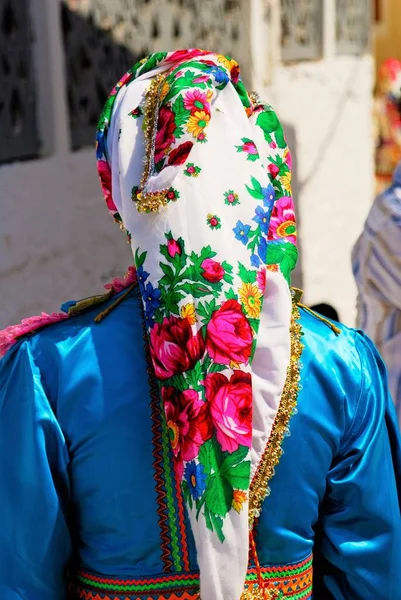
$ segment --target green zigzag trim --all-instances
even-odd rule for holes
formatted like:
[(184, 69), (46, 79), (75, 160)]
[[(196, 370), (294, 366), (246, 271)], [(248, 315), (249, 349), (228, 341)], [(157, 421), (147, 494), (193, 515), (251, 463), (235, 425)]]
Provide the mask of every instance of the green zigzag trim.
[(163, 464), (164, 468), (167, 503), (168, 518), (170, 527), (172, 554), (174, 569), (178, 572), (182, 572), (183, 568), (180, 554), (178, 533), (177, 524), (175, 518), (175, 511), (173, 497), (173, 485), (171, 471), (171, 462), (169, 456), (170, 445), (165, 417), (164, 408), (161, 402), (160, 408), (161, 412), (162, 438), (163, 456)]
[[(108, 582), (99, 582), (83, 575), (78, 575), (79, 581), (86, 586), (102, 590), (121, 592), (134, 593), (138, 594), (150, 592), (161, 591), (160, 592), (171, 589), (184, 589), (199, 586), (199, 576), (190, 579), (173, 576), (165, 581), (161, 578), (156, 582), (126, 585)], [(270, 570), (261, 573), (264, 580), (276, 580), (285, 578), (289, 579), (308, 571), (312, 564), (312, 557), (303, 566), (294, 568), (290, 566), (283, 570)], [(301, 600), (311, 594), (312, 589), (312, 585), (310, 585), (295, 595), (291, 596), (292, 600)], [(246, 575), (246, 582), (249, 583), (253, 582), (257, 579), (257, 575), (252, 573)], [(297, 587), (297, 582), (293, 584)]]

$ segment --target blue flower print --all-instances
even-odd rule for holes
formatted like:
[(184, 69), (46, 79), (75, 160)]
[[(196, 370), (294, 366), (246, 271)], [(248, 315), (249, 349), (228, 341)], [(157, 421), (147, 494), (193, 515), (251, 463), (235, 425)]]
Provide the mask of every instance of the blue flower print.
[(265, 234), (267, 234), (270, 220), (270, 214), (271, 212), (269, 208), (266, 212), (261, 206), (257, 206), (256, 210), (255, 211), (255, 217), (253, 217), (253, 221), (255, 221), (260, 227), (261, 231)]
[(160, 307), (160, 299), (161, 293), (158, 288), (155, 289), (149, 281), (144, 290), (144, 300), (146, 304), (146, 317), (152, 317), (156, 309)]
[(224, 83), (228, 83), (229, 79), (229, 78), (226, 72), (222, 69), (216, 66), (213, 66), (206, 70), (206, 72), (213, 76), (217, 84)]
[(263, 205), (271, 209), (273, 206), (275, 199), (275, 192), (273, 187), (270, 183), (267, 187), (261, 188), (261, 191), (263, 195)]
[(245, 245), (248, 243), (248, 235), (251, 228), (249, 225), (244, 225), (241, 221), (237, 221), (237, 224), (235, 228), (232, 229), (235, 234), (236, 239), (240, 241)]
[(105, 139), (104, 132), (100, 131), (98, 131), (96, 135), (96, 154), (97, 160), (101, 160), (105, 155)]
[(137, 268), (137, 275), (138, 283), (142, 294), (143, 292), (144, 294), (144, 285), (149, 275), (149, 273), (145, 271), (144, 272), (143, 266), (141, 266)]
[(254, 254), (252, 255), (251, 256), (251, 262), (252, 266), (258, 268), (260, 265), (260, 261), (259, 257), (255, 254)]
[(263, 264), (266, 264), (267, 260), (267, 243), (266, 238), (262, 237), (259, 244), (258, 249), (258, 254)]
[(189, 490), (192, 497), (195, 500), (199, 499), (202, 495), (205, 490), (206, 486), (206, 476), (203, 465), (199, 464), (194, 461), (189, 462), (185, 469), (185, 479), (188, 485)]

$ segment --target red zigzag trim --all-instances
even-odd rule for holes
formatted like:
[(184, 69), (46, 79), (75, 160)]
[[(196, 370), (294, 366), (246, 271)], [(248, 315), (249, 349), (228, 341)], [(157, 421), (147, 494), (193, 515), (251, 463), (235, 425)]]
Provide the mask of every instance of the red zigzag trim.
[(151, 411), (153, 442), (153, 452), (154, 460), (153, 465), (155, 473), (154, 477), (156, 482), (155, 488), (157, 496), (157, 502), (158, 506), (157, 513), (159, 517), (158, 523), (161, 531), (161, 540), (162, 558), (166, 572), (171, 572), (173, 567), (170, 550), (169, 527), (167, 521), (167, 509), (165, 499), (162, 460), (161, 427), (160, 402), (159, 391), (155, 379), (150, 353), (148, 337), (144, 322), (144, 316), (142, 313), (143, 336), (147, 366), (149, 385), (149, 389), (151, 400)]
[(180, 528), (182, 549), (184, 566), (185, 572), (190, 570), (187, 540), (185, 521), (185, 517), (183, 499), (181, 488), (181, 481), (176, 471), (175, 474), (175, 478), (178, 509), (179, 524)]

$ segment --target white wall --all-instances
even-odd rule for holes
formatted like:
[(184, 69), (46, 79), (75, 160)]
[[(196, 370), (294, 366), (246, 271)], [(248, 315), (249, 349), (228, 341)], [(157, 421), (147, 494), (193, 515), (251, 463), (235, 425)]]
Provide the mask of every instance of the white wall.
[(361, 231), (373, 198), (373, 147), (371, 119), (371, 98), (373, 75), (373, 62), (371, 56), (360, 57), (335, 57), (331, 59), (280, 67), (275, 70), (273, 84), (267, 92), (271, 101), (288, 131), (288, 140), (295, 159), (294, 193), (300, 230), (301, 274), (306, 303), (330, 302), (339, 312), (341, 319), (348, 324), (354, 325), (356, 292), (350, 261), (351, 249)]
[(17, 322), (23, 317), (45, 311), (58, 310), (61, 302), (71, 299), (78, 299), (101, 292), (103, 283), (117, 275), (121, 275), (131, 262), (131, 253), (125, 237), (109, 217), (97, 179), (95, 153), (91, 150), (35, 161), (3, 166), (0, 171), (0, 327)]

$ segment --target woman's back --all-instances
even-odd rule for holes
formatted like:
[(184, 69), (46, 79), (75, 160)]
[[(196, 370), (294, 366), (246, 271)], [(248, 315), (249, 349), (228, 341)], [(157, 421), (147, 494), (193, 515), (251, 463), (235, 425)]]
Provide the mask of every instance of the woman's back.
[[(45, 328), (10, 351), (2, 363), (2, 390), (8, 390), (7, 401), (1, 403), (1, 474), (8, 472), (7, 493), (0, 498), (2, 560), (0, 575), (5, 600), (57, 600), (66, 597), (64, 571), (68, 565), (70, 598), (174, 599), (199, 597), (199, 578), (195, 548), (175, 471), (168, 466), (170, 450), (168, 423), (161, 417), (159, 402), (141, 343), (143, 328), (139, 294), (134, 290), (98, 324), (93, 319), (105, 306), (94, 307), (63, 322)], [(342, 327), (340, 335), (319, 319), (300, 308), (303, 346), (301, 386), (296, 413), (290, 421), (290, 435), (283, 440), (283, 452), (256, 528), (256, 543), (263, 576), (286, 598), (312, 598), (312, 558), (314, 562), (314, 598), (359, 599), (396, 597), (395, 570), (401, 558), (400, 518), (389, 443), (393, 443), (394, 460), (399, 449), (386, 390), (381, 389), (373, 350), (360, 334)], [(194, 501), (206, 478), (195, 469), (184, 476)], [(23, 388), (9, 394), (15, 378), (25, 376)], [(18, 461), (20, 457), (32, 456), (29, 468)], [(12, 464), (3, 448), (15, 448)], [(248, 581), (257, 578), (251, 560)], [(235, 499), (240, 505), (243, 498), (239, 493)]]

